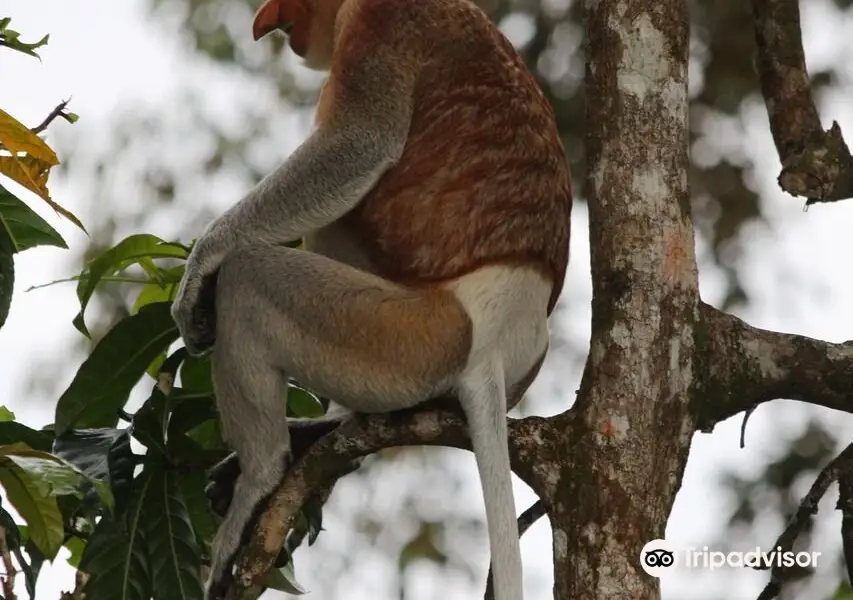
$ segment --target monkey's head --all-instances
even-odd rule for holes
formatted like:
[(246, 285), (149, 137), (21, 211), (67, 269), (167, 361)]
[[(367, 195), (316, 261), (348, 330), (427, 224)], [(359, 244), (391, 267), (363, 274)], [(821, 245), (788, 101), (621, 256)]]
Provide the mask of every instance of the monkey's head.
[(265, 0), (256, 13), (253, 25), (253, 36), (256, 41), (274, 31), (280, 31), (288, 36), (290, 46), (294, 53), (303, 58), (309, 68), (321, 70), (327, 69), (331, 61), (336, 16), (345, 0)]

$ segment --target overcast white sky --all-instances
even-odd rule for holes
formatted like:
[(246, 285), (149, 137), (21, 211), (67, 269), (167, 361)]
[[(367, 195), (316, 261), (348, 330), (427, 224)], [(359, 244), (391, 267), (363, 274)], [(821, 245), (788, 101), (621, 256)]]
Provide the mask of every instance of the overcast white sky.
[[(176, 83), (190, 71), (178, 47), (146, 20), (140, 0), (4, 0), (0, 16), (11, 16), (16, 29), (33, 39), (48, 31), (52, 38), (41, 62), (0, 51), (0, 106), (26, 123), (37, 124), (58, 101), (73, 95), (72, 109), (82, 117), (74, 132), (85, 135), (86, 143), (99, 144), (106, 138), (108, 120), (118, 107), (130, 101), (169, 106)], [(838, 341), (853, 339), (853, 280), (851, 276), (853, 201), (802, 212), (802, 203), (782, 194), (774, 186), (779, 164), (769, 138), (763, 106), (757, 104), (745, 110), (745, 126), (738, 119), (720, 122), (718, 144), (725, 152), (748, 140), (747, 153), (757, 166), (753, 181), (771, 218), (769, 226), (753, 226), (741, 242), (747, 247), (743, 273), (753, 303), (741, 316), (756, 325)], [(68, 275), (85, 242), (81, 232), (58, 218), (34, 197), (21, 190), (20, 194), (63, 234), (73, 252), (38, 248), (16, 257), (16, 292), (9, 321), (0, 333), (0, 403), (10, 407), (27, 423), (38, 427), (53, 419), (45, 407), (56, 399), (34, 398), (25, 381), (37, 359), (62, 351), (76, 334), (70, 323), (77, 309), (73, 284), (24, 294), (27, 287)], [(778, 402), (760, 409), (750, 420), (747, 449), (738, 450), (740, 419), (721, 424), (712, 435), (696, 434), (686, 476), (667, 530), (667, 538), (679, 544), (702, 546), (712, 541), (731, 505), (716, 485), (715, 477), (724, 467), (751, 474), (782, 450), (785, 441), (799, 434), (806, 412), (794, 403)], [(808, 2), (803, 18), (809, 66), (817, 69), (831, 61), (850, 64), (842, 87), (825, 97), (822, 109), (824, 123), (837, 119), (850, 138), (853, 134), (853, 111), (850, 107), (853, 47), (845, 34), (850, 31), (850, 17), (841, 17), (824, 2)], [(697, 598), (716, 589), (735, 600), (755, 598), (765, 579), (764, 573), (725, 571), (667, 577), (663, 583), (667, 598)], [(540, 522), (522, 541), (531, 598), (550, 598), (550, 538), (546, 524)], [(586, 211), (578, 206), (574, 213), (572, 264), (567, 288), (588, 302), (589, 288)], [(82, 182), (55, 180), (51, 188), (54, 198), (86, 220), (86, 190)], [(39, 598), (58, 598), (60, 590), (72, 587), (71, 569), (59, 564), (47, 569), (40, 581)], [(532, 393), (546, 395), (555, 383), (570, 391), (577, 387), (553, 361)], [(712, 303), (718, 300), (722, 289), (719, 274), (706, 267), (702, 273), (703, 296)], [(817, 411), (837, 429), (853, 435), (853, 416)], [(581, 342), (588, 334), (588, 307), (568, 317)], [(819, 537), (815, 549), (832, 556), (838, 546), (833, 532)], [(770, 522), (763, 538), (754, 542), (766, 547), (777, 537), (779, 523)], [(55, 375), (66, 386), (77, 366), (73, 363)], [(51, 128), (50, 137), (70, 134), (70, 126), (60, 122)], [(520, 489), (519, 506), (529, 505), (531, 494)], [(196, 69), (192, 77), (203, 85), (222, 82), (204, 82), (205, 73)], [(417, 598), (435, 597), (426, 582)], [(837, 514), (821, 525), (837, 531)], [(833, 513), (833, 497), (822, 504), (824, 513)], [(228, 97), (216, 97), (210, 101), (227, 107)], [(165, 227), (152, 232), (169, 237), (173, 232)], [(121, 210), (118, 205), (96, 207), (101, 211)], [(465, 467), (475, 477), (472, 460)]]

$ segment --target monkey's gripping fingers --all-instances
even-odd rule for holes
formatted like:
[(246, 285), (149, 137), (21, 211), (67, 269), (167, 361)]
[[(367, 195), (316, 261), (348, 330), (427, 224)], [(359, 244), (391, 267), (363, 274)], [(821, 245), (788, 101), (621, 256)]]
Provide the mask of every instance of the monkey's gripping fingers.
[(215, 301), (217, 272), (201, 275), (191, 270), (192, 264), (188, 263), (185, 275), (171, 309), (172, 314), (189, 353), (194, 356), (202, 355), (213, 346), (216, 336), (216, 318)]
[(173, 303), (171, 312), (189, 353), (194, 356), (200, 355), (211, 349), (216, 339), (216, 297), (218, 273), (223, 260), (235, 245), (234, 236), (229, 234), (227, 224), (222, 218), (212, 224), (201, 237), (197, 239), (187, 260), (184, 275)]

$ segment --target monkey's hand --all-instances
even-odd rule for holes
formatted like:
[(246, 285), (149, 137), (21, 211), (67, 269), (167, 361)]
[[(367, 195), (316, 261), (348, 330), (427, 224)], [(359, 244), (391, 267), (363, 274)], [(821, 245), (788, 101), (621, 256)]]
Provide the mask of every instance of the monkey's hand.
[(197, 356), (204, 354), (213, 346), (216, 336), (216, 312), (215, 301), (218, 270), (222, 259), (205, 250), (204, 238), (200, 238), (187, 261), (185, 273), (172, 306), (171, 312), (190, 355)]

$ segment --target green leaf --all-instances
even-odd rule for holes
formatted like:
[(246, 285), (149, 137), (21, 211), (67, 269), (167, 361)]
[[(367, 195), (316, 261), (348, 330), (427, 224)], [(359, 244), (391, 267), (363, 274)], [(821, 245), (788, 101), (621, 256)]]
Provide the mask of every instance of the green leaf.
[(151, 497), (144, 504), (144, 519), (148, 554), (152, 569), (152, 578), (155, 583), (153, 600), (203, 600), (203, 590), (200, 578), (200, 553), (194, 531), (177, 479), (177, 474), (172, 471), (165, 470), (152, 473)]
[(153, 451), (162, 456), (166, 455), (165, 439), (166, 433), (166, 428), (170, 411), (170, 399), (155, 385), (151, 394), (140, 409), (136, 413), (133, 418), (131, 430), (134, 437), (149, 449), (149, 457)]
[(14, 422), (16, 417), (14, 413), (10, 410), (4, 406), (0, 406), (0, 423), (10, 422)]
[(14, 254), (13, 244), (9, 235), (5, 228), (0, 227), (0, 329), (5, 324), (10, 310), (12, 297), (14, 292), (15, 275)]
[(149, 365), (146, 369), (145, 372), (156, 381), (159, 373), (165, 362), (166, 358), (166, 351), (164, 350), (163, 352), (159, 353)]
[(3, 508), (0, 508), (0, 527), (2, 527), (5, 532), (7, 544), (10, 550), (14, 550), (20, 547), (21, 543), (21, 536), (18, 527), (10, 513)]
[(77, 536), (72, 536), (65, 542), (64, 547), (71, 553), (67, 560), (69, 565), (76, 569), (78, 568), (87, 543)]
[[(23, 467), (9, 455), (0, 458), (0, 482), (5, 490), (9, 500), (28, 525), (28, 533), (34, 543), (44, 555), (51, 559), (55, 556), (62, 544), (64, 535), (62, 516), (53, 492), (52, 484), (58, 483), (56, 479), (61, 479), (60, 488), (67, 492), (67, 473), (59, 473), (46, 467), (47, 460), (24, 461)], [(15, 446), (4, 446), (1, 450), (6, 452)], [(46, 481), (43, 476), (54, 479)], [(71, 491), (77, 491), (72, 484)]]
[[(162, 285), (155, 283), (145, 284), (130, 314), (136, 314), (141, 308), (156, 302), (167, 302), (171, 303), (175, 296), (185, 267), (181, 266), (171, 270), (159, 279), (169, 283)], [(146, 371), (150, 376), (156, 380), (160, 371), (165, 367), (166, 353), (162, 352), (149, 366)], [(185, 349), (181, 348), (177, 352), (184, 350), (184, 353), (178, 361), (179, 365), (188, 354)], [(176, 270), (180, 272), (176, 279), (172, 273)]]
[(27, 473), (33, 475), (37, 480), (37, 485), (44, 495), (82, 497), (90, 490), (94, 490), (98, 495), (102, 503), (108, 508), (112, 508), (113, 504), (112, 494), (105, 483), (95, 478), (91, 478), (72, 464), (51, 453), (32, 449), (21, 443), (0, 446), (0, 459), (4, 458), (10, 460)]
[(167, 432), (167, 438), (169, 441), (180, 436), (206, 421), (217, 418), (217, 412), (212, 397), (205, 397), (197, 398), (193, 397), (179, 401), (172, 411), (169, 420)]
[(275, 589), (293, 595), (303, 595), (309, 592), (299, 584), (295, 577), (292, 562), (281, 568), (271, 570), (264, 579), (264, 585), (270, 588)]
[(853, 600), (853, 589), (850, 585), (845, 582), (842, 582), (831, 598), (831, 600)]
[(130, 432), (126, 429), (101, 428), (93, 429), (72, 430), (55, 439), (53, 453), (73, 465), (89, 477), (107, 482), (115, 499), (117, 512), (123, 510), (129, 494), (136, 462), (130, 446)]
[(89, 333), (84, 322), (84, 316), (85, 310), (97, 286), (105, 276), (112, 276), (146, 259), (155, 258), (186, 258), (188, 254), (185, 248), (177, 244), (169, 243), (156, 236), (149, 234), (137, 234), (126, 238), (90, 261), (81, 274), (77, 289), (77, 294), (82, 308), (72, 323), (80, 332), (89, 337)]
[(127, 431), (113, 428), (101, 428), (97, 429), (80, 429), (68, 431), (55, 439), (53, 447), (54, 454), (72, 464), (84, 473), (90, 477), (108, 481), (110, 477), (109, 456), (114, 444), (121, 439), (124, 443), (119, 445), (129, 450), (129, 435)]
[(218, 450), (224, 448), (224, 443), (218, 419), (210, 419), (193, 428), (187, 432), (187, 437), (194, 441), (202, 448), (206, 450)]
[(160, 302), (171, 302), (176, 295), (184, 270), (184, 265), (181, 265), (165, 271), (161, 270), (161, 277), (162, 283), (153, 282), (143, 285), (131, 310), (131, 314), (135, 314), (143, 307), (149, 304)]
[(201, 357), (191, 356), (187, 357), (182, 366), (180, 371), (181, 385), (183, 389), (207, 395), (213, 395), (212, 370), (211, 355), (207, 354)]
[(150, 600), (153, 586), (145, 536), (146, 530), (142, 512), (148, 503), (154, 504), (156, 500), (151, 493), (151, 472), (145, 470), (134, 482), (131, 504), (124, 518), (120, 520), (110, 517), (102, 518), (87, 543), (78, 568), (90, 575), (86, 587), (86, 600)]
[(51, 433), (32, 429), (21, 423), (10, 421), (0, 422), (0, 445), (12, 444), (21, 442), (36, 450), (46, 451), (50, 451), (53, 441), (53, 437)]
[(322, 417), (325, 413), (323, 406), (319, 399), (313, 394), (304, 388), (291, 384), (288, 390), (287, 399), (287, 406), (288, 416), (300, 418), (311, 418)]
[[(164, 358), (160, 363), (158, 369), (154, 373), (154, 378), (159, 382), (162, 376), (168, 376), (171, 387), (177, 379), (179, 369), (184, 360), (189, 356), (188, 350), (184, 347), (180, 347), (166, 358), (163, 352)], [(149, 366), (148, 373), (152, 372)]]
[(129, 394), (153, 360), (178, 338), (178, 330), (171, 316), (169, 303), (155, 303), (147, 306), (137, 314), (124, 319), (114, 326), (96, 346), (91, 354), (78, 371), (69, 387), (60, 398), (57, 405), (55, 420), (55, 430), (58, 436), (71, 428), (114, 427), (118, 420), (118, 412), (128, 400)]
[(53, 246), (67, 249), (67, 244), (58, 232), (23, 202), (0, 184), (0, 226), (6, 230), (12, 242), (13, 252), (20, 252), (36, 246)]
[(35, 600), (36, 596), (36, 583), (42, 566), (46, 559), (45, 556), (33, 542), (32, 540), (27, 540), (23, 548), (29, 560), (27, 561), (20, 549), (15, 554), (25, 576), (25, 585), (29, 596), (31, 600)]
[(186, 506), (187, 513), (198, 541), (206, 553), (208, 553), (216, 532), (216, 525), (207, 497), (204, 492), (208, 479), (203, 471), (183, 473), (177, 480)]
[(35, 486), (43, 496), (80, 495), (80, 483), (85, 480), (84, 474), (62, 459), (49, 453), (31, 449), (23, 444), (11, 444), (0, 447), (0, 460), (10, 461), (28, 475), (33, 476)]
[(20, 34), (16, 31), (8, 29), (8, 25), (12, 19), (7, 17), (0, 20), (0, 39), (3, 43), (2, 45), (17, 51), (41, 59), (35, 51), (48, 43), (50, 35), (46, 35), (36, 42), (31, 43), (27, 43), (20, 40)]

